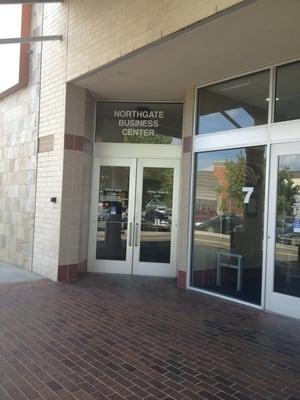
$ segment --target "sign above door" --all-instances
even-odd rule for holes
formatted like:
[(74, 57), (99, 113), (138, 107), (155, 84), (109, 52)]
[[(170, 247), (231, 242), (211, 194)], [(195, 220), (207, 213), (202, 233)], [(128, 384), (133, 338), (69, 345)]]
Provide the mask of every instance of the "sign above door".
[(118, 102), (97, 102), (96, 129), (96, 142), (133, 143), (164, 144), (181, 144), (182, 138), (182, 127), (183, 103), (172, 103)]

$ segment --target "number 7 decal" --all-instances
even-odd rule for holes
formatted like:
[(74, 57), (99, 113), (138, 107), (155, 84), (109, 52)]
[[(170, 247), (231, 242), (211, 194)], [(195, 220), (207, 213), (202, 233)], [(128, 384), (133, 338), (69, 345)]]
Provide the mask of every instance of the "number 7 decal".
[(244, 203), (247, 204), (249, 203), (250, 199), (251, 196), (254, 190), (254, 187), (243, 187), (241, 191), (246, 193), (244, 200)]

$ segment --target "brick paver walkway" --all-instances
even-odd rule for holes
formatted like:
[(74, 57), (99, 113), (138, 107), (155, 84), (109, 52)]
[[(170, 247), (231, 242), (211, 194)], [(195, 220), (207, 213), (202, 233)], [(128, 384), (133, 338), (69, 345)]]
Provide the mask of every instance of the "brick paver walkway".
[(204, 295), (177, 290), (173, 281), (152, 279), (102, 276), (89, 276), (77, 284), (56, 284), (45, 280), (28, 283), (0, 286), (0, 400), (68, 399), (76, 400), (196, 399), (243, 400), (252, 399), (293, 400), (300, 399), (299, 369), (300, 365), (300, 321), (269, 314)]

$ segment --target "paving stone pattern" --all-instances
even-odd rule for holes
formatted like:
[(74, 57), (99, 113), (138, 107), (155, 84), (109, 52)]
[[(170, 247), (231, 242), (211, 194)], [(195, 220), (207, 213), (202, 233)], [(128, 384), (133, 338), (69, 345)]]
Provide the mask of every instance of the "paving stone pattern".
[(205, 295), (177, 289), (174, 281), (153, 279), (87, 275), (83, 280), (73, 284), (55, 283), (45, 280), (0, 286), (0, 400), (11, 400), (59, 399), (68, 400), (108, 400), (169, 399), (248, 400), (252, 399), (293, 400), (300, 399), (300, 322), (295, 320), (270, 314)]

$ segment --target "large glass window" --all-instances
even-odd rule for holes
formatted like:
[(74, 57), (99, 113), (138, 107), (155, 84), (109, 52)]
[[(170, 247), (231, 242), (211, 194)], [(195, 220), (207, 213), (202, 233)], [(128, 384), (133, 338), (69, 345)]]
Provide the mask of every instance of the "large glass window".
[(269, 70), (257, 73), (231, 80), (199, 89), (198, 96), (198, 111), (197, 134), (202, 134), (248, 127), (259, 125), (266, 124), (268, 120), (269, 88)]
[(194, 199), (194, 220), (191, 285), (254, 303), (261, 304), (262, 257), (264, 206), (265, 176), (265, 146), (252, 147), (200, 153), (196, 156), (195, 190)]
[(300, 62), (298, 62), (276, 68), (276, 87), (275, 110), (275, 114), (274, 121), (277, 122), (298, 119), (300, 118)]

